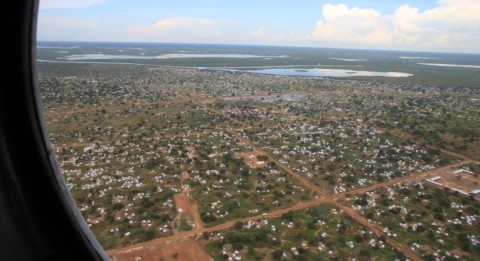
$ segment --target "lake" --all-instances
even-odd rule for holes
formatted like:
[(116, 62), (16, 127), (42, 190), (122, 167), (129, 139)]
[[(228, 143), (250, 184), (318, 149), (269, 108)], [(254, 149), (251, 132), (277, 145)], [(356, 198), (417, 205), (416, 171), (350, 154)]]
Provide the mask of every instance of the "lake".
[(367, 76), (390, 77), (409, 77), (414, 75), (412, 74), (400, 72), (390, 72), (368, 71), (337, 69), (316, 68), (312, 69), (280, 68), (258, 69), (230, 69), (226, 68), (224, 69), (212, 69), (214, 70), (218, 70), (236, 72), (244, 72), (260, 74), (269, 74), (276, 75), (295, 76), (318, 77), (348, 77)]

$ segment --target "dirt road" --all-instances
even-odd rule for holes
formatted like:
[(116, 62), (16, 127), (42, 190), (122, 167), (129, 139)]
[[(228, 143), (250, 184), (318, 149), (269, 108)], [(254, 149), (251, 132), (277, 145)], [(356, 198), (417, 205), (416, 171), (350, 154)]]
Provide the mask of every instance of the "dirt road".
[[(461, 159), (465, 161), (469, 161), (472, 160), (468, 157), (464, 155), (450, 151), (438, 148), (434, 146), (430, 145), (426, 145), (427, 149), (428, 148), (439, 150), (443, 153), (453, 157)], [(408, 140), (408, 139), (402, 136), (395, 134), (390, 133), (390, 135), (406, 141)]]
[(322, 197), (327, 197), (328, 193), (324, 191), (317, 186), (313, 184), (311, 184), (308, 180), (304, 178), (299, 174), (294, 171), (274, 158), (271, 154), (261, 149), (254, 144), (253, 143), (237, 133), (236, 131), (228, 131), (229, 133), (233, 135), (241, 141), (260, 153), (268, 156), (269, 160), (269, 161), (273, 162), (278, 166), (281, 168), (307, 188), (317, 193)]
[(220, 116), (221, 116), (230, 121), (238, 124), (242, 126), (247, 126), (247, 124), (243, 122), (236, 119), (232, 118), (224, 113), (218, 111), (206, 105), (195, 101), (194, 104), (201, 106), (207, 110)]
[(425, 179), (430, 178), (441, 173), (455, 169), (468, 164), (472, 163), (474, 161), (468, 160), (462, 162), (431, 170), (417, 174), (411, 174), (407, 176), (375, 184), (374, 185), (349, 191), (332, 196), (333, 199), (337, 199), (345, 197), (345, 195), (349, 194), (351, 195), (360, 194), (383, 187), (392, 186), (390, 185), (405, 183), (412, 181), (424, 180)]
[[(143, 249), (147, 248), (152, 249), (163, 245), (167, 243), (186, 239), (207, 232), (212, 232), (229, 228), (233, 226), (237, 222), (244, 222), (276, 217), (288, 212), (304, 209), (326, 203), (331, 203), (358, 222), (369, 229), (378, 236), (385, 236), (387, 243), (394, 247), (408, 258), (415, 261), (422, 260), (419, 256), (408, 247), (387, 236), (378, 225), (373, 224), (352, 209), (336, 201), (343, 198), (348, 194), (360, 194), (383, 187), (390, 186), (394, 184), (426, 179), (443, 172), (463, 166), (472, 162), (469, 158), (449, 151), (441, 150), (444, 153), (463, 160), (464, 161), (447, 166), (416, 174), (375, 184), (371, 186), (335, 195), (331, 195), (306, 179), (304, 177), (278, 161), (269, 153), (259, 148), (249, 140), (238, 133), (238, 129), (231, 129), (226, 132), (228, 132), (253, 149), (269, 157), (269, 160), (273, 162), (302, 184), (302, 185), (318, 194), (320, 198), (313, 200), (299, 203), (293, 206), (277, 210), (251, 217), (236, 219), (208, 228), (199, 227), (193, 231), (179, 233), (169, 237), (160, 238), (147, 242), (141, 243), (126, 247), (106, 251), (109, 255), (113, 256), (137, 249)], [(252, 128), (248, 124), (230, 117), (224, 113), (216, 110), (196, 100), (194, 103), (205, 108), (209, 111), (221, 116), (228, 120), (246, 128)]]
[(165, 243), (178, 241), (184, 239), (207, 232), (212, 232), (229, 228), (234, 226), (238, 222), (244, 222), (253, 221), (270, 218), (277, 217), (290, 211), (295, 211), (307, 208), (312, 207), (325, 203), (329, 203), (331, 200), (323, 199), (310, 200), (312, 201), (301, 202), (293, 206), (273, 211), (255, 216), (231, 220), (227, 222), (211, 227), (198, 229), (191, 231), (179, 233), (172, 236), (155, 239), (151, 241), (140, 243), (125, 247), (121, 248), (113, 249), (106, 252), (111, 256), (116, 255), (131, 251), (136, 249), (140, 249), (151, 248)]
[(408, 259), (415, 261), (419, 261), (423, 260), (414, 253), (411, 249), (387, 236), (383, 232), (378, 226), (370, 223), (362, 216), (357, 213), (353, 210), (347, 207), (336, 202), (332, 203), (338, 208), (342, 210), (358, 222), (369, 229), (378, 236), (385, 236), (387, 243), (391, 245), (404, 254)]
[(451, 170), (462, 166), (472, 161), (465, 161), (440, 168), (439, 168), (416, 175), (396, 179), (380, 183), (367, 187), (336, 195), (325, 195), (318, 199), (299, 203), (290, 207), (273, 211), (259, 215), (250, 217), (235, 219), (212, 227), (204, 228), (199, 228), (193, 231), (185, 232), (168, 237), (160, 238), (147, 242), (141, 243), (126, 247), (106, 251), (111, 256), (117, 255), (137, 249), (152, 249), (166, 243), (182, 240), (207, 232), (212, 232), (229, 228), (233, 226), (237, 222), (242, 222), (253, 221), (281, 216), (281, 215), (290, 211), (295, 211), (320, 205), (320, 204), (329, 203), (342, 210), (358, 222), (369, 229), (378, 236), (385, 236), (387, 243), (394, 247), (411, 260), (423, 260), (415, 254), (411, 249), (404, 245), (389, 237), (383, 232), (379, 226), (371, 223), (352, 209), (337, 202), (338, 199), (342, 198), (347, 194), (358, 194), (399, 183), (403, 183), (411, 181), (424, 179), (445, 171)]

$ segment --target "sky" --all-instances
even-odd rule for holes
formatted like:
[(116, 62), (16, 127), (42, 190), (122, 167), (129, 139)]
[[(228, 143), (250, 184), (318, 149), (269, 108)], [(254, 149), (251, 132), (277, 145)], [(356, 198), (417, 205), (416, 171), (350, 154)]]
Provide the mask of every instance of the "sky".
[(331, 0), (156, 0), (40, 0), (37, 39), (41, 41), (75, 41), (197, 43), (327, 47), (362, 49), (376, 49), (418, 51), (480, 53), (480, 0), (347, 0), (339, 1)]

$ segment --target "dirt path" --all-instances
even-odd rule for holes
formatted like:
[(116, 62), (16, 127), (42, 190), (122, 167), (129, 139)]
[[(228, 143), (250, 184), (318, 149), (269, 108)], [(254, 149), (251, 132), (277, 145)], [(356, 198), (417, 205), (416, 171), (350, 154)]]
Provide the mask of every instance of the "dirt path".
[(179, 233), (172, 236), (159, 238), (155, 239), (151, 241), (140, 243), (125, 247), (108, 250), (107, 253), (108, 255), (113, 256), (117, 255), (137, 249), (142, 249), (155, 247), (165, 243), (174, 242), (198, 235), (199, 235), (205, 232), (212, 232), (229, 228), (234, 226), (236, 222), (244, 222), (253, 221), (270, 218), (277, 217), (290, 211), (295, 211), (307, 208), (312, 207), (325, 203), (329, 203), (331, 200), (323, 199), (316, 199), (318, 200), (313, 200), (299, 203), (293, 206), (286, 208), (280, 209), (263, 214), (255, 216), (243, 218), (234, 219), (218, 225), (212, 227), (197, 229), (197, 230)]
[[(158, 259), (158, 257), (172, 258), (174, 253), (179, 253), (175, 260), (180, 256), (184, 257), (177, 260), (189, 260), (202, 250), (205, 256), (202, 260), (206, 260), (208, 256), (195, 241), (188, 239), (194, 236), (198, 236), (205, 232), (212, 232), (232, 227), (237, 222), (253, 221), (280, 216), (285, 213), (329, 203), (342, 210), (362, 225), (368, 228), (378, 236), (385, 236), (387, 243), (399, 250), (408, 258), (415, 261), (422, 259), (407, 246), (387, 236), (378, 225), (369, 223), (367, 219), (350, 208), (337, 202), (348, 194), (358, 194), (399, 183), (404, 183), (416, 180), (422, 180), (452, 169), (474, 162), (466, 156), (450, 151), (438, 149), (443, 153), (462, 160), (462, 162), (416, 174), (414, 173), (408, 176), (383, 182), (335, 195), (332, 195), (313, 184), (302, 176), (277, 160), (268, 152), (259, 148), (251, 141), (239, 134), (238, 131), (253, 128), (248, 123), (235, 119), (224, 113), (207, 105), (218, 100), (237, 98), (247, 98), (252, 96), (216, 97), (192, 96), (194, 97), (177, 97), (179, 99), (154, 102), (133, 103), (100, 107), (86, 108), (69, 111), (49, 111), (44, 113), (45, 116), (62, 116), (80, 112), (111, 111), (134, 107), (152, 106), (164, 104), (192, 102), (208, 111), (216, 114), (233, 123), (238, 124), (242, 128), (232, 128), (226, 131), (261, 154), (268, 156), (269, 161), (273, 162), (304, 186), (319, 195), (317, 199), (298, 203), (293, 206), (250, 217), (234, 219), (212, 227), (205, 228), (199, 214), (197, 205), (193, 199), (185, 195), (175, 195), (176, 206), (192, 214), (196, 228), (191, 231), (178, 233), (172, 236), (154, 239), (155, 240), (106, 251), (115, 260), (130, 260), (139, 257), (149, 260)], [(210, 134), (212, 132), (195, 132), (184, 134), (154, 136), (153, 139), (166, 139), (197, 136)], [(105, 144), (109, 142), (93, 142), (91, 143), (75, 143), (68, 145), (53, 146), (54, 148), (81, 147), (96, 144)], [(439, 149), (433, 146), (427, 145), (428, 148)], [(405, 139), (404, 137), (393, 135), (398, 138)]]
[[(254, 150), (261, 154), (268, 156), (270, 162), (274, 162), (278, 166), (284, 170), (290, 175), (299, 181), (303, 185), (313, 191), (317, 193), (322, 197), (329, 195), (324, 191), (317, 186), (310, 183), (310, 182), (294, 171), (274, 158), (271, 154), (265, 151), (258, 147), (249, 140), (237, 133), (237, 129), (230, 129), (226, 131), (231, 134), (237, 138), (244, 143), (250, 146)], [(204, 105), (198, 104), (208, 110), (227, 119), (231, 121), (239, 124), (242, 126), (246, 126), (252, 128), (248, 124), (232, 118), (228, 116), (221, 112)]]
[[(135, 249), (155, 248), (164, 244), (186, 239), (205, 232), (212, 232), (229, 228), (233, 226), (237, 222), (241, 222), (254, 221), (262, 219), (277, 217), (290, 211), (295, 211), (320, 205), (320, 204), (329, 203), (342, 210), (362, 225), (368, 228), (378, 236), (385, 236), (387, 243), (394, 247), (411, 260), (423, 260), (415, 254), (411, 249), (404, 245), (389, 237), (383, 232), (379, 226), (368, 222), (364, 217), (357, 213), (352, 209), (345, 206), (337, 202), (338, 199), (344, 197), (346, 193), (335, 195), (327, 195), (323, 198), (299, 203), (290, 207), (255, 216), (236, 219), (208, 228), (200, 228), (196, 230), (177, 234), (169, 237), (158, 238), (151, 241), (137, 244), (123, 248), (119, 248), (107, 251), (108, 254), (112, 256), (118, 255), (124, 252), (131, 251)], [(349, 192), (355, 194), (362, 193), (398, 183), (402, 183), (414, 180), (420, 180), (440, 172), (451, 169), (457, 168), (466, 164), (470, 163), (470, 161), (466, 161), (458, 163), (426, 172), (418, 175), (401, 178), (380, 183), (374, 185)]]
[(236, 119), (232, 118), (224, 113), (218, 111), (204, 104), (197, 102), (199, 101), (194, 101), (193, 103), (202, 107), (207, 110), (225, 118), (226, 119), (238, 124), (242, 126), (247, 126), (247, 124), (243, 122)]
[[(155, 248), (170, 242), (174, 242), (198, 235), (205, 232), (212, 232), (229, 228), (233, 226), (237, 222), (241, 222), (254, 221), (262, 219), (277, 217), (290, 211), (295, 211), (315, 206), (326, 203), (330, 203), (342, 210), (348, 215), (364, 226), (368, 228), (378, 236), (385, 236), (388, 244), (400, 251), (407, 257), (412, 260), (422, 260), (408, 247), (385, 235), (379, 226), (377, 225), (369, 223), (365, 218), (351, 209), (335, 201), (337, 200), (345, 195), (345, 193), (317, 199), (299, 203), (290, 207), (251, 217), (236, 219), (208, 228), (203, 227), (193, 231), (185, 232), (168, 237), (160, 238), (147, 242), (141, 243), (126, 247), (106, 251), (110, 255), (117, 255), (123, 252), (135, 249)], [(460, 167), (461, 166), (470, 163), (469, 161), (459, 163), (455, 164), (429, 171), (418, 175), (402, 178), (380, 183), (364, 188), (349, 192), (351, 193), (363, 193), (377, 188), (410, 181), (423, 179), (439, 172)]]
[(360, 194), (383, 187), (387, 187), (395, 184), (406, 183), (411, 181), (420, 180), (426, 179), (447, 171), (458, 168), (465, 165), (472, 163), (474, 161), (469, 160), (439, 168), (438, 168), (417, 174), (411, 174), (405, 177), (394, 179), (387, 181), (375, 184), (374, 185), (349, 191), (332, 196), (333, 200), (334, 199), (344, 198), (348, 194), (353, 195)]
[(312, 184), (306, 179), (302, 177), (302, 176), (291, 169), (277, 160), (269, 153), (259, 148), (254, 144), (253, 143), (242, 136), (235, 131), (228, 131), (229, 133), (233, 135), (241, 141), (260, 153), (268, 156), (269, 160), (269, 161), (273, 162), (297, 180), (303, 185), (307, 188), (317, 193), (322, 197), (327, 197), (328, 193), (324, 191), (317, 186)]
[[(304, 186), (320, 195), (320, 198), (313, 200), (299, 203), (290, 207), (273, 211), (256, 216), (231, 220), (226, 222), (209, 228), (199, 227), (192, 231), (180, 233), (169, 237), (160, 238), (147, 242), (141, 243), (126, 247), (106, 251), (110, 255), (115, 255), (132, 249), (143, 248), (155, 248), (170, 242), (174, 242), (188, 238), (206, 232), (212, 232), (229, 228), (233, 226), (236, 222), (244, 222), (276, 217), (288, 212), (316, 206), (325, 203), (330, 203), (342, 210), (362, 225), (368, 228), (378, 236), (385, 236), (387, 243), (403, 253), (409, 259), (415, 261), (422, 260), (418, 255), (405, 245), (385, 235), (379, 226), (368, 222), (368, 220), (350, 208), (338, 203), (337, 200), (344, 198), (346, 194), (358, 194), (399, 183), (403, 183), (416, 180), (420, 180), (428, 178), (442, 172), (468, 164), (472, 162), (469, 158), (449, 151), (441, 150), (443, 153), (465, 160), (462, 162), (416, 174), (412, 174), (408, 176), (375, 184), (371, 186), (335, 195), (331, 195), (309, 181), (302, 176), (285, 165), (276, 160), (271, 154), (259, 148), (249, 140), (238, 133), (238, 129), (232, 129), (226, 131), (237, 138), (242, 142), (248, 145), (254, 150), (267, 156), (269, 160), (284, 170), (291, 176), (297, 180)], [(223, 117), (228, 120), (246, 128), (252, 128), (248, 124), (230, 117), (224, 113), (216, 110), (196, 100), (194, 103), (205, 108), (207, 110)]]
[(336, 202), (332, 202), (336, 207), (342, 210), (358, 222), (364, 226), (368, 228), (379, 237), (383, 235), (386, 239), (387, 243), (393, 246), (398, 250), (402, 252), (405, 256), (411, 260), (415, 261), (419, 261), (423, 260), (414, 253), (411, 249), (387, 236), (378, 226), (370, 223), (362, 216), (357, 213), (353, 210), (343, 205)]
[(439, 150), (443, 153), (451, 156), (454, 157), (464, 160), (468, 161), (471, 160), (470, 158), (464, 155), (459, 154), (451, 151), (443, 150), (445, 149), (440, 149), (436, 147), (430, 145), (426, 145), (426, 147)]
[[(464, 155), (450, 151), (438, 148), (434, 146), (430, 145), (426, 145), (427, 149), (428, 148), (439, 150), (443, 153), (453, 157), (461, 159), (465, 161), (469, 161), (472, 160), (468, 157)], [(395, 134), (390, 133), (390, 135), (403, 140), (407, 141), (408, 139), (405, 137)]]
[[(181, 97), (174, 100), (168, 100), (153, 102), (131, 103), (126, 104), (116, 105), (97, 107), (86, 108), (68, 111), (45, 111), (44, 114), (46, 116), (59, 116), (68, 115), (81, 112), (92, 112), (104, 110), (108, 111), (112, 111), (122, 109), (136, 107), (142, 107), (167, 104), (191, 102), (193, 98), (187, 97)], [(204, 104), (212, 103), (220, 99), (244, 98), (248, 98), (249, 96), (220, 97), (201, 97), (195, 98), (195, 103), (203, 107), (208, 107)]]
[(388, 186), (399, 183), (403, 183), (415, 180), (419, 180), (427, 178), (450, 169), (456, 168), (471, 163), (469, 160), (444, 167), (428, 171), (418, 175), (411, 175), (406, 177), (375, 184), (371, 186), (336, 195), (330, 195), (311, 183), (295, 172), (283, 164), (274, 159), (269, 153), (261, 150), (242, 136), (237, 133), (231, 133), (242, 141), (246, 143), (256, 150), (260, 151), (269, 156), (269, 160), (275, 163), (306, 187), (318, 193), (321, 197), (325, 201), (333, 204), (364, 226), (368, 228), (378, 236), (385, 235), (387, 243), (394, 247), (405, 255), (408, 259), (415, 261), (423, 260), (407, 246), (404, 245), (389, 237), (376, 225), (369, 223), (365, 218), (349, 208), (336, 202), (336, 199), (342, 198), (347, 194), (359, 194), (379, 188)]
[[(336, 202), (336, 198), (321, 189), (317, 186), (311, 183), (300, 175), (285, 165), (276, 160), (271, 154), (259, 148), (252, 142), (241, 135), (236, 131), (229, 129), (228, 132), (244, 143), (248, 145), (253, 149), (268, 156), (270, 161), (273, 162), (283, 169), (294, 178), (298, 180), (301, 184), (320, 195), (320, 199), (317, 201), (323, 201), (326, 203), (331, 203), (345, 211), (349, 215), (359, 223), (371, 229), (378, 235), (383, 235), (382, 231), (374, 225), (369, 223), (368, 221), (353, 210)], [(423, 260), (407, 247), (388, 237), (386, 242), (393, 246), (403, 253), (407, 257), (411, 258), (411, 260)], [(204, 107), (211, 111), (243, 126), (252, 127), (247, 124), (231, 118), (223, 113), (205, 106)], [(384, 186), (393, 181), (389, 181), (381, 183), (363, 189), (367, 191)], [(271, 212), (264, 215), (265, 218), (270, 216), (269, 214), (275, 212)], [(228, 222), (229, 226), (228, 227), (232, 226), (236, 221), (234, 223)], [(301, 202), (296, 206), (302, 206)]]

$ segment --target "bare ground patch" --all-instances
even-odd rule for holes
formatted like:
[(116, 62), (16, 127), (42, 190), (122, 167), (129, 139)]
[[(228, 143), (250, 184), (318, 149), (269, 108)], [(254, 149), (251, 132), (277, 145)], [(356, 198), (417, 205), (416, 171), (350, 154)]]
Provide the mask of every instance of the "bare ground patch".
[(209, 256), (198, 243), (193, 240), (190, 239), (177, 242), (158, 245), (149, 245), (115, 253), (109, 253), (109, 255), (113, 261), (133, 261), (131, 260), (140, 261), (160, 260), (171, 261), (189, 261), (193, 260), (202, 261), (209, 261), (213, 260)]
[[(249, 152), (238, 153), (234, 156), (237, 158), (242, 158), (245, 162), (248, 165), (253, 168), (261, 168), (268, 164), (269, 162), (268, 157), (265, 155), (259, 152), (259, 151), (254, 150)], [(266, 158), (266, 159), (261, 160), (262, 156)], [(259, 158), (260, 155), (260, 160)]]
[(199, 229), (203, 229), (204, 225), (200, 217), (197, 205), (193, 198), (192, 198), (187, 194), (178, 194), (174, 195), (175, 204), (179, 213), (179, 217), (181, 217), (182, 213), (190, 213), (193, 217), (194, 223), (195, 225), (194, 230)]

